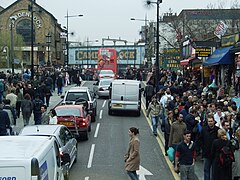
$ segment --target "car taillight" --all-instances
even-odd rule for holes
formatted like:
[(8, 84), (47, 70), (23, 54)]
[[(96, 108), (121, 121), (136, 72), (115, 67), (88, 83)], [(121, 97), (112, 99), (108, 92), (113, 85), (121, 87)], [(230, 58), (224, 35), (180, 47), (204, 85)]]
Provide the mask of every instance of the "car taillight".
[(84, 118), (83, 121), (80, 122), (80, 126), (85, 127), (87, 126), (87, 124)]

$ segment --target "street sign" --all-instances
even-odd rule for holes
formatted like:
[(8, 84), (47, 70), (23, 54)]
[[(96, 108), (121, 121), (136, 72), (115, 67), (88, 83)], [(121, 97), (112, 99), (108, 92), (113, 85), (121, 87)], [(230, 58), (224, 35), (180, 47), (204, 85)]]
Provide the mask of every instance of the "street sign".
[(139, 169), (137, 172), (137, 173), (139, 176), (139, 180), (146, 180), (145, 176), (150, 175), (152, 176), (153, 174), (149, 171), (143, 167), (141, 165)]
[(214, 36), (215, 34), (220, 40), (221, 38), (225, 33), (227, 30), (228, 26), (222, 21), (220, 21), (220, 22), (217, 26), (214, 32)]
[(195, 53), (197, 57), (207, 57), (211, 55), (211, 48), (199, 47), (198, 46), (195, 50)]

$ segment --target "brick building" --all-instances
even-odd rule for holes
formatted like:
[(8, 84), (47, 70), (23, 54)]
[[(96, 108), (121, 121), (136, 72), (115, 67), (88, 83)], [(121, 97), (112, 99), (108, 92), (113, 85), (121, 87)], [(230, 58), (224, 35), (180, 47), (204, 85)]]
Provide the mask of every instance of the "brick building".
[[(31, 51), (32, 39), (31, 32), (32, 34), (31, 17), (31, 9), (33, 12), (33, 30), (34, 62), (34, 66), (39, 65), (48, 65), (46, 64), (59, 65), (64, 63), (63, 45), (65, 40), (61, 38), (62, 29), (56, 18), (53, 15), (33, 1), (29, 0), (16, 0), (15, 2), (6, 8), (0, 8), (0, 36), (4, 34), (8, 34), (12, 31), (13, 36), (18, 34), (22, 36), (23, 44), (21, 47), (17, 47), (17, 45), (14, 45), (14, 58), (19, 60), (21, 64), (25, 67), (31, 66)], [(5, 45), (2, 42), (0, 49)], [(20, 55), (16, 52), (21, 51)], [(9, 43), (4, 46), (10, 46)], [(31, 8), (32, 2), (33, 3), (32, 10)], [(11, 47), (8, 47), (9, 51), (10, 51)]]

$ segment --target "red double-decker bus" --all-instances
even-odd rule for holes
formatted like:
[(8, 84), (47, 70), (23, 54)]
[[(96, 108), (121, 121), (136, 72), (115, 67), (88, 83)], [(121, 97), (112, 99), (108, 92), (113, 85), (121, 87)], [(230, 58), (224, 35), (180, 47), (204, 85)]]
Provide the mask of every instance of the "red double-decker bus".
[(113, 48), (100, 48), (98, 51), (98, 60), (97, 69), (100, 70), (112, 70), (116, 75), (117, 73), (117, 53), (115, 49)]

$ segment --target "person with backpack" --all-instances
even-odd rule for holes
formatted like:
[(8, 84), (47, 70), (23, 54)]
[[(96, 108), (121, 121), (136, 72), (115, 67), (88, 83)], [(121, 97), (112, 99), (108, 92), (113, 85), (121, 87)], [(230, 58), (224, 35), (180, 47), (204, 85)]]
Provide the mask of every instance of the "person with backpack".
[(41, 115), (42, 117), (41, 107), (44, 105), (42, 101), (39, 96), (39, 95), (38, 93), (33, 101), (33, 109), (34, 117), (35, 125), (37, 125), (41, 124)]
[(225, 130), (223, 129), (219, 129), (218, 132), (218, 139), (215, 139), (213, 142), (212, 146), (211, 153), (213, 157), (212, 178), (214, 180), (232, 180), (232, 164), (234, 161), (234, 155), (233, 151), (231, 147), (231, 143), (227, 138), (227, 134)]
[(28, 93), (24, 95), (24, 98), (22, 102), (21, 103), (21, 108), (23, 119), (24, 126), (30, 125), (29, 124), (30, 119), (33, 109), (33, 104), (31, 100), (31, 97)]

